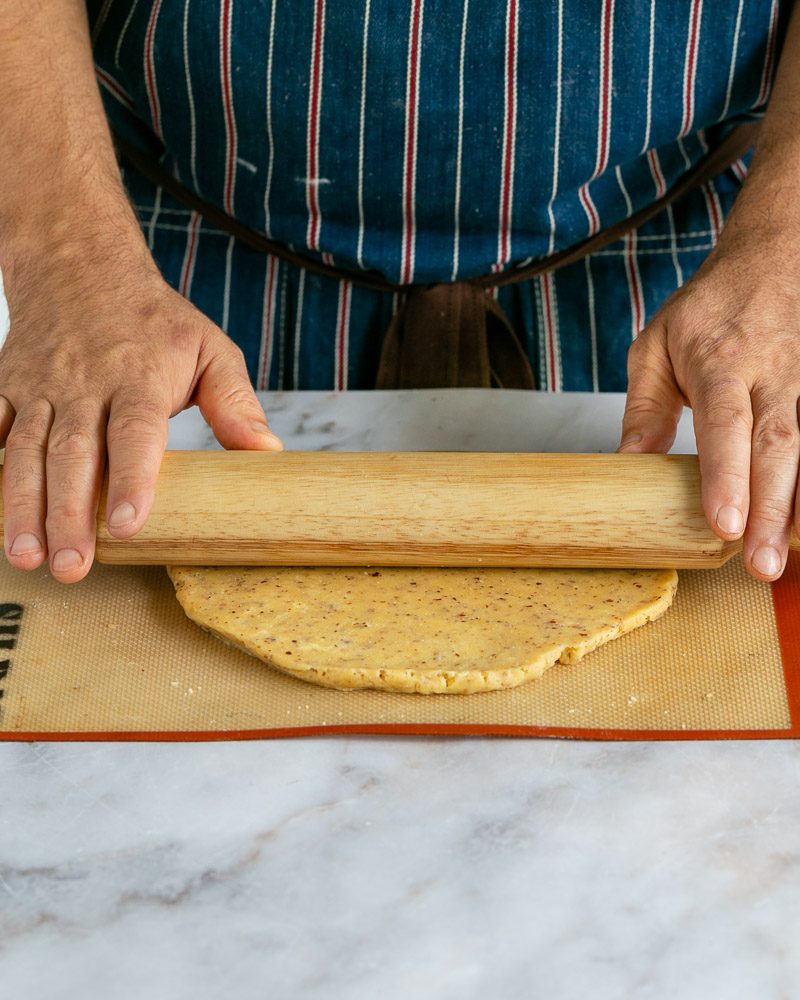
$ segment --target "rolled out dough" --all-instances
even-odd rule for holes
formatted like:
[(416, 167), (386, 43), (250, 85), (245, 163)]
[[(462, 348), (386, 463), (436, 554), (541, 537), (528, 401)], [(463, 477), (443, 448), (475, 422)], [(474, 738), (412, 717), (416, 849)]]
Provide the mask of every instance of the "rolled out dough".
[(574, 663), (596, 647), (660, 616), (670, 606), (677, 586), (677, 573), (672, 570), (574, 570), (323, 567), (168, 567), (177, 597), (189, 618), (229, 643), (304, 681), (339, 689), (371, 688), (420, 693), (470, 693), (508, 688), (537, 677), (555, 662)]

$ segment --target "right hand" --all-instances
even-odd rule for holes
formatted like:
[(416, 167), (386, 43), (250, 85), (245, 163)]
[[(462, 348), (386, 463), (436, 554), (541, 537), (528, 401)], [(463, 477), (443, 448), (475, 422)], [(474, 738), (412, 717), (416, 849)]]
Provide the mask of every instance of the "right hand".
[(47, 261), (17, 263), (4, 277), (12, 327), (0, 354), (0, 446), (6, 446), (2, 478), (5, 554), (10, 563), (19, 569), (36, 569), (48, 556), (52, 576), (65, 584), (83, 579), (93, 563), (97, 512), (106, 459), (109, 471), (107, 526), (116, 538), (129, 538), (142, 528), (154, 500), (155, 484), (167, 438), (168, 417), (196, 403), (220, 444), (229, 449), (280, 450), (283, 444), (271, 432), (249, 379), (242, 353), (224, 332), (164, 282), (143, 246), (110, 245), (82, 253), (76, 248), (49, 253)]

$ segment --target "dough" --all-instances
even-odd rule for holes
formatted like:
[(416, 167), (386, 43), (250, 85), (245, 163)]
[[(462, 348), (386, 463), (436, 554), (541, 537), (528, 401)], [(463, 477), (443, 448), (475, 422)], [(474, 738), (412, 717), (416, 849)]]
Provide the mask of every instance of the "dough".
[(512, 687), (536, 677), (555, 662), (574, 663), (596, 647), (661, 615), (670, 606), (677, 586), (677, 573), (672, 570), (573, 570), (327, 567), (167, 567), (179, 601), (190, 619), (233, 645), (302, 680), (339, 689), (371, 688), (420, 693), (471, 693)]

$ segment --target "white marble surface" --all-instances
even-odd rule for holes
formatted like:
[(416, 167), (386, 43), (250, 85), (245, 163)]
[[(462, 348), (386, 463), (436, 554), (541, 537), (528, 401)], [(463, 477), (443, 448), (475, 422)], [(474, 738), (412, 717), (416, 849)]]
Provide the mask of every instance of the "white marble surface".
[[(786, 742), (605, 744), (484, 738), (333, 737), (278, 741), (202, 744), (0, 744), (0, 996), (40, 1000), (207, 1000), (348, 1000), (584, 998), (595, 1000), (775, 1000), (797, 996), (800, 977), (800, 747)], [(615, 446), (622, 397), (550, 397), (471, 390), (458, 392), (271, 395), (263, 398), (273, 426), (290, 447), (608, 450)], [(174, 420), (171, 446), (202, 447), (210, 440), (195, 411)], [(678, 450), (691, 450), (691, 429), (684, 424)]]
[[(371, 391), (340, 393), (310, 392), (260, 393), (271, 428), (282, 438), (286, 447), (305, 450), (372, 450), (567, 451), (613, 451), (618, 447), (625, 394), (562, 393), (549, 394), (515, 390), (439, 390)], [(193, 408), (171, 420), (169, 448), (220, 447)], [(672, 452), (686, 453), (696, 451), (690, 411), (684, 412)]]

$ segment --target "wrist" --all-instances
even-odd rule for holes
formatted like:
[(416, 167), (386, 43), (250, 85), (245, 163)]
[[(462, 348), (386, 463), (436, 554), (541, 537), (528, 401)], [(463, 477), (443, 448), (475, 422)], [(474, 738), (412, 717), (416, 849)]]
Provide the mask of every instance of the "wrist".
[(735, 274), (744, 287), (754, 288), (765, 282), (769, 285), (780, 284), (786, 278), (789, 287), (795, 288), (798, 263), (800, 259), (800, 214), (794, 205), (800, 205), (800, 186), (773, 177), (764, 187), (754, 182), (749, 189), (743, 188), (723, 228), (716, 245), (709, 254), (699, 273), (707, 274), (723, 265), (726, 273)]
[(133, 210), (120, 184), (119, 192), (94, 191), (86, 196), (55, 196), (39, 199), (33, 209), (14, 212), (0, 232), (0, 261), (7, 298), (11, 304), (19, 290), (63, 279), (79, 285), (83, 276), (102, 271), (123, 269), (125, 273), (157, 272)]

